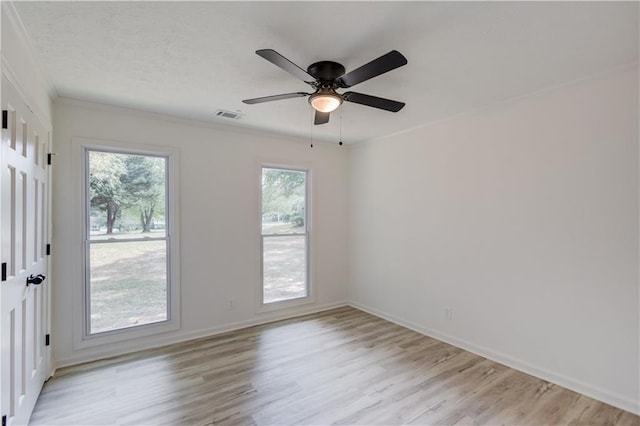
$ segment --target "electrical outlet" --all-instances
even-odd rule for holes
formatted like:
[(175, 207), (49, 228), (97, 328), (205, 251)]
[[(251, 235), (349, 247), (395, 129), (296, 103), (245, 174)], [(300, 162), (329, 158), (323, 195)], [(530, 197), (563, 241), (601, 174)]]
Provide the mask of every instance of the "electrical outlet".
[(452, 320), (453, 318), (453, 309), (449, 307), (445, 307), (444, 310), (444, 316), (445, 320)]

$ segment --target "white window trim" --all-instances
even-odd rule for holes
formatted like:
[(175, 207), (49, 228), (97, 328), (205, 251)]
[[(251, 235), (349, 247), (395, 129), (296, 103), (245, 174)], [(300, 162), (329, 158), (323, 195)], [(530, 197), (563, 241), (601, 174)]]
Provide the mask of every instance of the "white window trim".
[[(313, 232), (313, 201), (314, 187), (313, 172), (311, 167), (303, 164), (289, 164), (266, 162), (260, 162), (257, 168), (259, 174), (256, 180), (258, 184), (258, 198), (257, 227), (259, 239), (258, 249), (259, 265), (258, 288), (256, 294), (256, 313), (265, 313), (287, 309), (315, 303), (315, 256)], [(306, 172), (306, 203), (305, 214), (306, 234), (307, 238), (306, 245), (306, 254), (307, 296), (298, 298), (275, 302), (263, 303), (263, 271), (264, 267), (263, 262), (263, 254), (262, 213), (262, 187), (261, 180), (263, 168), (267, 168)]]
[[(74, 266), (76, 280), (74, 284), (73, 301), (73, 349), (83, 349), (147, 337), (180, 329), (180, 284), (180, 238), (178, 225), (180, 221), (179, 214), (179, 150), (171, 147), (86, 138), (72, 138), (72, 158), (74, 167), (72, 171), (76, 183), (74, 204), (75, 222), (81, 225), (74, 228), (73, 233), (74, 240), (78, 242), (78, 254)], [(167, 161), (167, 227), (168, 245), (167, 249), (168, 261), (167, 266), (168, 290), (168, 319), (164, 321), (99, 333), (90, 334), (88, 328), (88, 320), (85, 315), (86, 291), (86, 279), (88, 268), (86, 256), (88, 208), (87, 198), (85, 153), (88, 150), (158, 156), (165, 157)]]

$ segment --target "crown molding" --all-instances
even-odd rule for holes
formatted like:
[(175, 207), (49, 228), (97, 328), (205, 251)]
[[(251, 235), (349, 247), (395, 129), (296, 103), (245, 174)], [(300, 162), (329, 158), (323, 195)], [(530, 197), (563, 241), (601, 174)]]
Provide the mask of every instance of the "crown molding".
[[(41, 64), (31, 39), (13, 1), (1, 1), (0, 5), (3, 18), (6, 17), (5, 25), (9, 25), (12, 31), (23, 49), (23, 56), (32, 68), (34, 76), (38, 79), (37, 83), (52, 105), (54, 100), (58, 97), (55, 87), (47, 74), (42, 71), (44, 68)], [(52, 119), (50, 111), (52, 109), (34, 99), (27, 87), (32, 86), (33, 83), (24, 80), (6, 55), (6, 49), (2, 49), (1, 54), (1, 61), (2, 73), (16, 89), (31, 110), (46, 127), (51, 127), (46, 123), (51, 123)]]

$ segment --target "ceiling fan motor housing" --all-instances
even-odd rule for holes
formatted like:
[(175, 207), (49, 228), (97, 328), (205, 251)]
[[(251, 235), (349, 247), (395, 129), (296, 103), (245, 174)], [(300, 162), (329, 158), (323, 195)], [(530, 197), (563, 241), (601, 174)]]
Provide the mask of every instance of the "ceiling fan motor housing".
[(328, 84), (330, 88), (335, 84), (335, 80), (345, 74), (345, 70), (344, 66), (338, 63), (330, 61), (322, 61), (311, 64), (306, 71), (323, 85)]
[(397, 112), (404, 107), (404, 103), (392, 100), (350, 91), (340, 94), (335, 90), (348, 88), (365, 81), (407, 64), (407, 60), (400, 52), (393, 50), (345, 74), (345, 67), (341, 64), (331, 61), (320, 61), (309, 65), (306, 71), (291, 61), (272, 49), (260, 49), (255, 53), (316, 89), (314, 93), (296, 92), (243, 100), (244, 103), (251, 104), (308, 96), (309, 102), (315, 111), (314, 125), (329, 123), (330, 113), (340, 106), (345, 101), (393, 112)]

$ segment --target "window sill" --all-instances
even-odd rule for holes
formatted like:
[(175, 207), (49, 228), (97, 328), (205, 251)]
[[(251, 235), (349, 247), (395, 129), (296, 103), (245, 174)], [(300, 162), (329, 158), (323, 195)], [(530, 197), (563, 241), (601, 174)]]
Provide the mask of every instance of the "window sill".
[(178, 330), (180, 329), (180, 324), (176, 321), (169, 320), (160, 322), (137, 326), (110, 331), (84, 336), (80, 341), (75, 342), (74, 349), (80, 350), (110, 344), (125, 342), (165, 333)]
[(256, 311), (258, 314), (262, 313), (266, 313), (283, 310), (287, 309), (315, 303), (315, 298), (311, 296), (293, 299), (276, 302), (267, 303), (267, 304), (259, 302)]

